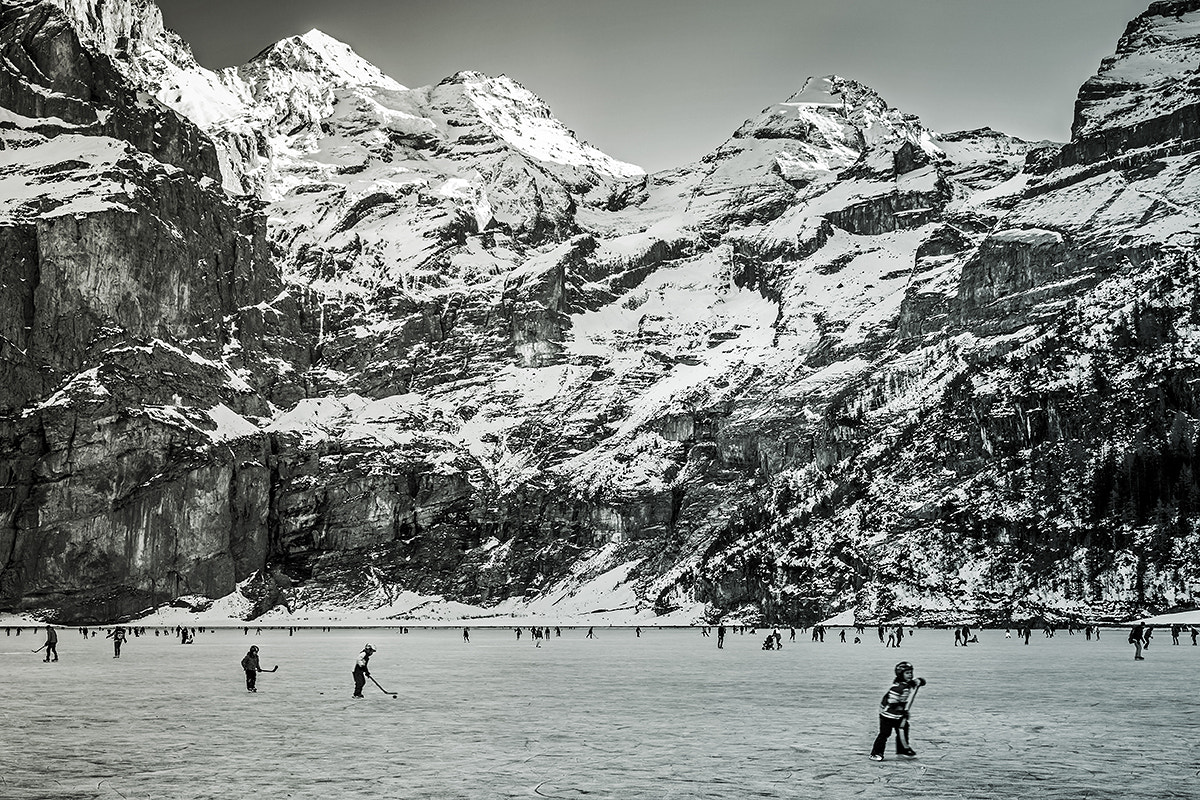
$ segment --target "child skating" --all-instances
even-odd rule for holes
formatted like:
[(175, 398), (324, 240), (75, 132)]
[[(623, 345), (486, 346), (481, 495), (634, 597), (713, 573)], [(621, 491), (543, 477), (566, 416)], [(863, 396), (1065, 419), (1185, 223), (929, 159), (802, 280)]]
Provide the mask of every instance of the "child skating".
[(897, 663), (894, 669), (895, 675), (893, 683), (882, 699), (879, 711), (879, 733), (874, 742), (869, 759), (876, 761), (884, 760), (883, 754), (888, 739), (894, 730), (896, 738), (896, 754), (913, 758), (917, 754), (911, 747), (909, 741), (909, 709), (918, 689), (926, 684), (925, 678), (913, 678), (913, 667), (908, 661)]

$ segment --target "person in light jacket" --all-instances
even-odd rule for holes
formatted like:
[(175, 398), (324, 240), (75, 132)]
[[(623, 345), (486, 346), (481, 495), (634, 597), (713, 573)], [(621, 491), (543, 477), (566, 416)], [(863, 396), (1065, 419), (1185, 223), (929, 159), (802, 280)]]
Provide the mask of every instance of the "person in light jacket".
[(57, 633), (52, 625), (46, 624), (46, 631), (47, 639), (43, 646), (46, 652), (44, 662), (58, 661), (57, 645), (58, 641)]
[(363, 698), (362, 688), (365, 686), (366, 678), (370, 677), (369, 664), (369, 659), (375, 651), (371, 644), (366, 644), (357, 659), (353, 672), (353, 676), (355, 687), (352, 697), (357, 698)]

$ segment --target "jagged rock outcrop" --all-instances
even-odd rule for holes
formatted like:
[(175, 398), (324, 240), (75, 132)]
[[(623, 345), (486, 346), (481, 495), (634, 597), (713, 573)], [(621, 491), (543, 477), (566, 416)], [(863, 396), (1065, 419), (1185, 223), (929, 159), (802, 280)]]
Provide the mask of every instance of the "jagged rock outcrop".
[(59, 607), (64, 618), (99, 620), (142, 609), (183, 594), (224, 595), (266, 558), (270, 484), (266, 461), (268, 438), (240, 415), (270, 415), (269, 397), (288, 397), (288, 374), (307, 363), (306, 352), (286, 345), (302, 329), (296, 316), (281, 326), (266, 322), (264, 309), (297, 315), (267, 254), (265, 222), (259, 203), (221, 192), (216, 148), (201, 129), (135, 85), (96, 41), (119, 50), (133, 49), (149, 4), (91, 6), (90, 27), (51, 2), (0, 5), (7, 57), (1, 70), (0, 104), (10, 112), (0, 133), (7, 150), (4, 205), (0, 217), (4, 256), (0, 305), (7, 310), (0, 331), (0, 400), (4, 419), (0, 450), (5, 466), (0, 521), (3, 597)]

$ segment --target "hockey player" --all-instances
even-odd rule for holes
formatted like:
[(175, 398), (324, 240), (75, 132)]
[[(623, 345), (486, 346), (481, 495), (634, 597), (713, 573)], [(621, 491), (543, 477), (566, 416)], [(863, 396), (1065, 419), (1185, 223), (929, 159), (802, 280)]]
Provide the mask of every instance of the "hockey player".
[(894, 671), (895, 675), (893, 683), (882, 699), (879, 711), (879, 733), (874, 742), (870, 756), (871, 760), (882, 761), (887, 740), (894, 731), (896, 736), (896, 754), (913, 758), (917, 754), (909, 745), (909, 708), (918, 689), (926, 684), (925, 678), (913, 678), (913, 666), (906, 660), (895, 665)]
[(370, 677), (369, 664), (369, 659), (375, 651), (371, 644), (366, 644), (357, 659), (353, 671), (354, 687), (353, 698), (363, 698), (362, 688), (365, 686), (366, 678)]
[(245, 671), (246, 687), (249, 692), (256, 692), (256, 679), (257, 673), (263, 671), (260, 664), (257, 646), (250, 646), (248, 653), (242, 658), (241, 665)]

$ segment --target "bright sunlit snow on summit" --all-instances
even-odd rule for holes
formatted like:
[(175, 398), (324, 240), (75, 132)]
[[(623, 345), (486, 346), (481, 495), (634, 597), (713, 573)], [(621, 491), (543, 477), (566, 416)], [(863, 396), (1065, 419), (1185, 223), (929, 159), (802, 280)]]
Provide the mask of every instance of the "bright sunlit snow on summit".
[(301, 36), (279, 42), (267, 51), (280, 58), (290, 61), (293, 67), (302, 70), (316, 72), (332, 77), (336, 84), (368, 86), (378, 86), (384, 89), (398, 91), (406, 88), (360, 56), (348, 45), (316, 29), (312, 29)]
[(631, 176), (643, 174), (643, 170), (637, 166), (620, 162), (577, 140), (574, 135), (550, 115), (549, 109), (535, 96), (506, 76), (491, 79), (473, 72), (465, 76), (465, 92), (467, 97), (497, 134), (514, 147), (536, 158), (562, 164), (591, 166), (616, 176)]

